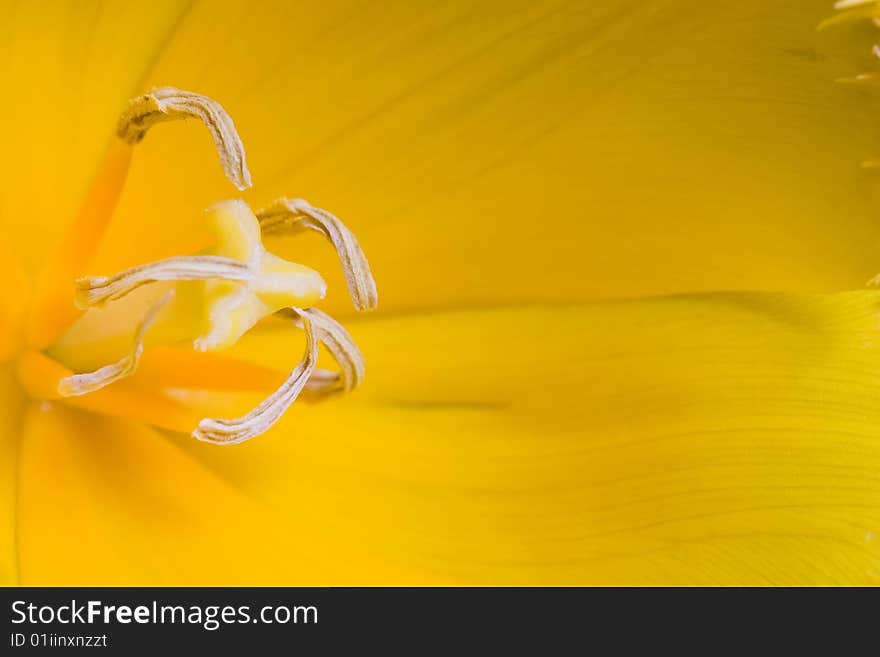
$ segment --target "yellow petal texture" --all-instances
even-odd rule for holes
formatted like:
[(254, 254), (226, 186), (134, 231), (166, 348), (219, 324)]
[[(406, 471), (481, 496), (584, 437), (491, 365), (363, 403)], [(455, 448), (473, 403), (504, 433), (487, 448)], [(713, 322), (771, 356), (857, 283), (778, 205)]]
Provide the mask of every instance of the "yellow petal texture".
[[(345, 555), (348, 545), (333, 547), (332, 539), (315, 534), (306, 539), (295, 518), (279, 526), (279, 518), (154, 432), (136, 424), (100, 419), (48, 403), (28, 408), (21, 455), (22, 487), (20, 492), (21, 582), (25, 584), (175, 584), (274, 584), (295, 579), (307, 584), (335, 578), (347, 581), (357, 578), (388, 583), (410, 580), (414, 575), (371, 557), (366, 550), (356, 555)], [(57, 537), (69, 537), (61, 547)]]
[(13, 357), (17, 352), (23, 339), (28, 298), (32, 286), (26, 273), (20, 265), (13, 251), (7, 245), (0, 243), (0, 297), (0, 306), (2, 310), (0, 314), (0, 363), (5, 362)]
[(13, 369), (7, 365), (0, 365), (0, 586), (8, 586), (18, 582), (17, 536), (18, 510), (20, 508), (18, 496), (18, 464), (21, 420), (24, 403), (23, 395), (16, 385)]
[(55, 250), (40, 267), (33, 286), (33, 297), (30, 303), (26, 333), (27, 344), (32, 348), (42, 350), (53, 343), (81, 313), (71, 302), (71, 290), (70, 281), (78, 279), (84, 272), (97, 252), (103, 235), (111, 220), (125, 182), (132, 152), (131, 145), (116, 140), (109, 149), (73, 220), (65, 228)]
[[(864, 22), (818, 32), (815, 26), (832, 12), (829, 0), (516, 1), (427, 3), (396, 0), (377, 7), (359, 2), (273, 3), (250, 0), (198, 4), (186, 15), (144, 85), (174, 83), (218, 98), (234, 118), (245, 144), (255, 184), (247, 199), (257, 208), (283, 194), (303, 197), (348, 221), (371, 260), (386, 310), (635, 296), (721, 289), (837, 290), (861, 286), (880, 265), (880, 224), (876, 221), (877, 175), (859, 164), (879, 152), (877, 91), (833, 83), (835, 79), (878, 68), (870, 51), (875, 29)], [(235, 193), (217, 168), (210, 137), (199, 125), (163, 125), (140, 146), (103, 261), (108, 271), (187, 248), (208, 236), (201, 209)], [(352, 312), (331, 250), (316, 237), (288, 241), (280, 254), (319, 268), (332, 290), (325, 309), (336, 315)]]
[(0, 0), (3, 18), (0, 33), (0, 83), (6, 92), (0, 107), (0, 120), (4, 128), (3, 154), (0, 166), (5, 193), (0, 196), (0, 227), (5, 241), (13, 243), (25, 268), (33, 270), (42, 264), (48, 249), (60, 240), (64, 229), (74, 215), (112, 139), (116, 118), (126, 99), (140, 91), (147, 71), (176, 23), (181, 19), (187, 4), (176, 0), (152, 1), (148, 12), (141, 3), (83, 0), (37, 2)]
[[(349, 584), (374, 582), (516, 584), (880, 584), (880, 324), (880, 293), (859, 292), (836, 295), (723, 294), (621, 302), (365, 318), (348, 324), (368, 360), (367, 384), (353, 396), (294, 407), (271, 433), (232, 449), (218, 449), (169, 434), (170, 445), (151, 431), (31, 412), (25, 427), (22, 459), (23, 581), (95, 577), (110, 582), (190, 581)], [(301, 334), (281, 328), (249, 334), (231, 353), (283, 371), (301, 350)], [(176, 398), (208, 414), (253, 403), (248, 396), (176, 391)], [(55, 529), (79, 528), (68, 567), (58, 563)], [(236, 536), (259, 536), (260, 552), (239, 551)], [(290, 543), (311, 551), (299, 561), (280, 546)]]

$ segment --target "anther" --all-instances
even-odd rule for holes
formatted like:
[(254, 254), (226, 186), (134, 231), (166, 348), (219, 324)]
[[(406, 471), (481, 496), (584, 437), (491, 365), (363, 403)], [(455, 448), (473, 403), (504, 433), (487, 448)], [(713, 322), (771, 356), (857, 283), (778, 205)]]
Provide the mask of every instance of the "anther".
[(362, 354), (351, 336), (342, 325), (322, 311), (313, 308), (292, 313), (298, 326), (302, 326), (305, 316), (311, 321), (318, 339), (325, 346), (340, 368), (340, 372), (336, 373), (325, 370), (317, 370), (309, 382), (308, 389), (317, 392), (331, 392), (335, 390), (351, 391), (362, 383), (365, 372), (365, 364)]
[(356, 309), (361, 311), (374, 309), (378, 305), (377, 289), (367, 260), (354, 234), (335, 216), (327, 211), (313, 206), (305, 200), (283, 198), (276, 201), (270, 206), (257, 212), (262, 234), (267, 235), (287, 231), (294, 232), (306, 230), (315, 231), (325, 236), (333, 244), (341, 264), (349, 292)]
[(306, 385), (315, 369), (318, 355), (318, 339), (312, 322), (304, 311), (294, 308), (293, 310), (301, 317), (306, 336), (306, 346), (303, 358), (281, 387), (247, 415), (234, 419), (225, 419), (207, 418), (202, 420), (192, 435), (198, 440), (220, 444), (237, 444), (264, 433), (274, 425), (294, 402)]
[(203, 95), (170, 87), (163, 87), (131, 100), (118, 122), (117, 135), (126, 142), (133, 144), (140, 142), (151, 127), (159, 122), (190, 118), (199, 118), (211, 132), (226, 176), (240, 191), (249, 188), (252, 183), (246, 162), (243, 144), (230, 117), (219, 103)]
[(204, 256), (186, 256), (174, 257), (131, 268), (109, 277), (85, 277), (77, 280), (75, 302), (82, 309), (99, 306), (127, 295), (143, 285), (161, 281), (225, 280), (246, 282), (253, 279), (253, 273), (247, 264), (232, 258), (206, 255)]
[(89, 373), (78, 374), (64, 378), (58, 383), (58, 392), (63, 397), (78, 396), (94, 392), (114, 382), (132, 375), (136, 370), (144, 349), (144, 339), (159, 313), (174, 296), (174, 292), (170, 291), (152, 307), (138, 327), (132, 347), (131, 352), (116, 362)]

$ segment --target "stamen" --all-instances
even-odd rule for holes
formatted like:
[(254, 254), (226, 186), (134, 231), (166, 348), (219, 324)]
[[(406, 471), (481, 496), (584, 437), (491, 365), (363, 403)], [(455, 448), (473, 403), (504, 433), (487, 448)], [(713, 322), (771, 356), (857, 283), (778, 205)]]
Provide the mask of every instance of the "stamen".
[(264, 234), (270, 234), (288, 230), (295, 232), (301, 230), (312, 230), (320, 233), (332, 242), (337, 252), (351, 297), (356, 309), (360, 311), (375, 309), (378, 302), (376, 285), (367, 260), (355, 236), (337, 217), (322, 209), (316, 208), (304, 200), (282, 198), (257, 213), (261, 229)]
[[(153, 307), (139, 324), (129, 353), (119, 360), (94, 371), (68, 376), (70, 369), (56, 376), (58, 395), (74, 398), (95, 391), (136, 372), (148, 336), (150, 346), (191, 341), (196, 350), (214, 351), (230, 346), (261, 319), (279, 311), (291, 317), (307, 336), (304, 357), (280, 387), (248, 414), (236, 419), (203, 418), (192, 435), (199, 440), (220, 444), (238, 444), (270, 430), (306, 388), (321, 393), (352, 390), (364, 381), (364, 358), (348, 331), (328, 315), (310, 306), (324, 297), (325, 285), (319, 274), (305, 266), (284, 260), (267, 251), (260, 240), (261, 233), (308, 230), (319, 232), (334, 245), (356, 310), (370, 310), (377, 306), (377, 289), (367, 260), (355, 236), (336, 216), (303, 200), (282, 198), (256, 216), (242, 200), (216, 204), (209, 211), (218, 233), (218, 242), (207, 255), (182, 256), (134, 267), (108, 277), (86, 277), (76, 280), (75, 303), (81, 309), (93, 308), (121, 298), (144, 285), (161, 281), (205, 281), (205, 285), (178, 286)], [(165, 86), (130, 101), (117, 126), (118, 146), (130, 154), (129, 145), (139, 143), (152, 126), (160, 122), (194, 117), (202, 121), (212, 133), (225, 174), (241, 191), (252, 185), (243, 146), (231, 119), (222, 106), (205, 96)], [(338, 365), (339, 371), (316, 369), (319, 343), (323, 343)], [(55, 343), (54, 350), (75, 349), (75, 340), (70, 344)], [(177, 301), (166, 310), (162, 309), (178, 293)], [(83, 268), (70, 268), (69, 280)]]
[(58, 384), (58, 392), (63, 397), (79, 396), (94, 392), (114, 382), (132, 375), (136, 370), (143, 352), (143, 344), (145, 336), (161, 310), (174, 297), (174, 292), (170, 291), (151, 308), (137, 329), (131, 352), (118, 361), (92, 372), (70, 376), (60, 380)]
[(217, 444), (237, 444), (264, 433), (274, 425), (294, 402), (314, 372), (318, 355), (318, 342), (315, 327), (307, 314), (299, 309), (292, 309), (301, 316), (306, 336), (306, 349), (302, 360), (279, 389), (248, 414), (240, 418), (230, 420), (206, 418), (202, 420), (193, 435), (196, 439)]
[(312, 323), (319, 341), (324, 344), (341, 369), (339, 373), (322, 370), (316, 370), (309, 382), (308, 389), (317, 392), (331, 392), (335, 390), (351, 391), (363, 382), (365, 371), (365, 364), (362, 354), (351, 336), (342, 325), (321, 310), (313, 308), (301, 311), (295, 311), (297, 325), (301, 326), (306, 316)]
[(224, 171), (231, 182), (240, 190), (248, 189), (252, 183), (246, 162), (243, 144), (230, 117), (219, 103), (203, 95), (170, 87), (163, 87), (129, 101), (128, 107), (119, 120), (116, 134), (131, 145), (140, 142), (151, 126), (164, 121), (191, 118), (199, 118), (211, 132), (217, 148)]
[(109, 277), (86, 277), (77, 280), (75, 301), (78, 307), (82, 309), (98, 306), (125, 296), (143, 285), (160, 281), (183, 281), (219, 279), (233, 281), (251, 281), (255, 277), (247, 264), (232, 258), (217, 256), (181, 256), (169, 258), (129, 269)]

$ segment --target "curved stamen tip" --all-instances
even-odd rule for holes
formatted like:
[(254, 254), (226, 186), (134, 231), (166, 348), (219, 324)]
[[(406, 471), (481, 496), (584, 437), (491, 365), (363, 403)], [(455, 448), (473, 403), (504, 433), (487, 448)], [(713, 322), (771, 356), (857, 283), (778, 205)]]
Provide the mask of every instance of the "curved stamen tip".
[(378, 304), (377, 288), (367, 259), (357, 239), (342, 221), (328, 211), (315, 207), (303, 199), (293, 199), (281, 198), (268, 207), (257, 212), (257, 217), (264, 235), (288, 231), (312, 230), (321, 234), (333, 244), (339, 258), (353, 304), (358, 311), (374, 310)]
[(92, 372), (73, 375), (60, 380), (57, 387), (58, 393), (63, 397), (81, 396), (101, 389), (114, 382), (130, 376), (135, 373), (143, 353), (145, 336), (154, 323), (160, 311), (170, 302), (174, 295), (173, 289), (167, 293), (151, 308), (138, 327), (135, 336), (130, 353), (118, 361), (100, 368)]
[(162, 122), (190, 118), (196, 118), (203, 122), (211, 132), (226, 176), (241, 191), (252, 187), (251, 175), (247, 167), (243, 144), (229, 115), (221, 105), (207, 96), (171, 87), (162, 87), (130, 100), (127, 108), (120, 117), (117, 127), (117, 136), (127, 142), (133, 144), (139, 143), (153, 125)]
[(313, 392), (322, 393), (341, 391), (349, 392), (362, 384), (365, 374), (365, 362), (361, 352), (352, 337), (341, 324), (326, 313), (315, 308), (292, 313), (298, 326), (302, 326), (306, 317), (313, 323), (318, 339), (326, 348), (341, 369), (338, 373), (317, 369), (306, 387)]
[(318, 339), (313, 324), (308, 317), (301, 309), (295, 308), (294, 311), (302, 316), (304, 329), (306, 334), (306, 346), (303, 358), (281, 387), (247, 415), (234, 419), (204, 418), (191, 436), (201, 441), (224, 445), (237, 444), (262, 434), (269, 430), (295, 401), (307, 383), (315, 369), (318, 356)]

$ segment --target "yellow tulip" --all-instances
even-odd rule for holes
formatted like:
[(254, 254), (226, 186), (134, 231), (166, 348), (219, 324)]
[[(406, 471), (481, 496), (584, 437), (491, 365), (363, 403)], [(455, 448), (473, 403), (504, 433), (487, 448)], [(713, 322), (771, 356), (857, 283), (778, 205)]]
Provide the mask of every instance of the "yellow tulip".
[[(269, 3), (260, 1), (12, 3), (2, 0), (3, 147), (0, 243), (0, 582), (8, 584), (877, 584), (880, 580), (880, 295), (863, 284), (880, 269), (877, 179), (880, 62), (872, 51), (880, 2), (843, 2), (836, 14), (826, 0), (406, 2)], [(177, 112), (208, 119), (152, 124)], [(352, 394), (319, 395), (326, 384)], [(225, 418), (259, 418), (231, 427)]]

